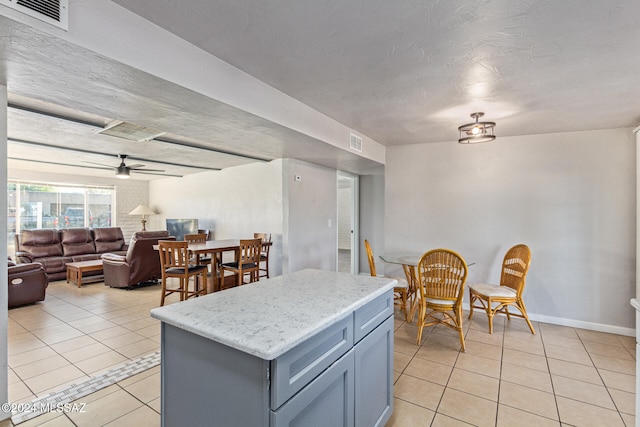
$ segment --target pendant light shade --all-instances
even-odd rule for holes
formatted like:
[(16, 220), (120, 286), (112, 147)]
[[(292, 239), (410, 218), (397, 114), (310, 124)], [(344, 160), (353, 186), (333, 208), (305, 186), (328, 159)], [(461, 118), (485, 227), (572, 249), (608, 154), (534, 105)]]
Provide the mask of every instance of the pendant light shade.
[(484, 112), (477, 112), (470, 115), (476, 122), (466, 124), (459, 127), (458, 128), (461, 137), (458, 139), (458, 143), (463, 144), (471, 144), (488, 142), (492, 141), (496, 138), (494, 131), (496, 124), (495, 122), (479, 122), (478, 119), (484, 116)]

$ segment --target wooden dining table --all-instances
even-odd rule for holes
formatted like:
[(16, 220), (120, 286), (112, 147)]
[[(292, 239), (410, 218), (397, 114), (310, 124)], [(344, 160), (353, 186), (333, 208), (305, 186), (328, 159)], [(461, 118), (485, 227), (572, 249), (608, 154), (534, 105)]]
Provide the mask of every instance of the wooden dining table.
[[(223, 282), (218, 275), (218, 264), (217, 260), (221, 259), (223, 252), (234, 252), (234, 259), (237, 263), (240, 258), (240, 239), (227, 239), (223, 240), (211, 240), (204, 243), (188, 243), (188, 251), (195, 257), (197, 263), (199, 262), (199, 258), (204, 255), (211, 255), (212, 263), (211, 261), (212, 288), (213, 292), (221, 290)], [(271, 246), (273, 242), (262, 242), (263, 247)]]

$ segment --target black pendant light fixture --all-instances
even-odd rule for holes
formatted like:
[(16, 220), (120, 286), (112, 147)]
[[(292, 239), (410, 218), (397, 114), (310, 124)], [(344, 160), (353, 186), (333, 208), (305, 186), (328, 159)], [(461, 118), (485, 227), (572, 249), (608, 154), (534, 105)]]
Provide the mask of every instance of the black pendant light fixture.
[(478, 119), (484, 116), (484, 112), (477, 112), (470, 115), (476, 122), (466, 124), (459, 127), (458, 128), (461, 137), (458, 139), (458, 143), (463, 144), (471, 144), (488, 142), (492, 141), (496, 138), (494, 131), (496, 124), (495, 122), (479, 122)]

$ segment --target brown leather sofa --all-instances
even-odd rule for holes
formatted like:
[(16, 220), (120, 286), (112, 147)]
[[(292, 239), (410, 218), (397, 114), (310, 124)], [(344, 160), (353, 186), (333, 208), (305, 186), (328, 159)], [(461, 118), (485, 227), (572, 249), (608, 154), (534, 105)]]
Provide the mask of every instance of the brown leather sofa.
[(66, 263), (99, 259), (101, 255), (106, 252), (125, 255), (127, 248), (121, 229), (117, 226), (108, 228), (80, 228), (23, 230), (15, 236), (16, 257), (19, 264), (32, 263), (36, 262), (42, 264), (50, 280), (60, 280), (66, 278)]
[(42, 264), (38, 263), (23, 264), (17, 265), (9, 259), (8, 264), (8, 308), (11, 308), (33, 303), (44, 300), (49, 280)]
[(103, 261), (104, 281), (107, 286), (121, 288), (128, 288), (145, 282), (156, 281), (161, 278), (161, 271), (159, 253), (153, 246), (158, 244), (158, 240), (175, 240), (175, 237), (169, 235), (169, 231), (140, 231), (133, 234), (130, 241), (126, 255), (120, 255), (112, 253), (103, 254), (101, 257)]

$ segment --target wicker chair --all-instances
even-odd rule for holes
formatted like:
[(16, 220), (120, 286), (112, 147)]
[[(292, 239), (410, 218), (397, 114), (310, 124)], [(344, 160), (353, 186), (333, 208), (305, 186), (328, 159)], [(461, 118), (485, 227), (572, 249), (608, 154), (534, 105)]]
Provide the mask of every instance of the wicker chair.
[(462, 329), (462, 304), (464, 288), (468, 273), (467, 264), (461, 256), (453, 251), (445, 249), (436, 249), (427, 252), (422, 256), (418, 264), (419, 302), (419, 308), (417, 344), (420, 345), (424, 328), (435, 324), (442, 324), (458, 331), (460, 337), (461, 349), (465, 351), (464, 335)]
[[(398, 281), (398, 286), (394, 287), (394, 304), (398, 306), (403, 313), (406, 321), (409, 321), (409, 312), (407, 308), (407, 304), (409, 297), (409, 286), (407, 280), (399, 277), (389, 277)], [(365, 238), (364, 243), (367, 254), (370, 272), (370, 276), (377, 277), (375, 263), (372, 249), (368, 241)]]
[[(511, 316), (524, 318), (529, 326), (531, 333), (535, 335), (535, 331), (528, 317), (522, 295), (526, 282), (526, 276), (530, 265), (531, 257), (530, 249), (525, 244), (519, 244), (509, 249), (505, 255), (502, 266), (500, 285), (482, 284), (474, 284), (469, 286), (470, 296), (470, 310), (469, 319), (472, 318), (474, 308), (484, 309), (487, 313), (489, 326), (489, 333), (493, 333), (493, 317), (499, 313), (504, 313), (510, 321)], [(515, 306), (521, 313), (512, 313), (507, 310), (510, 305)], [(474, 305), (477, 301), (481, 305)]]

